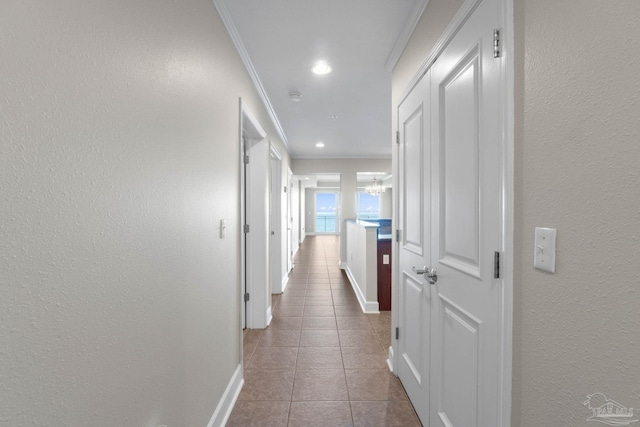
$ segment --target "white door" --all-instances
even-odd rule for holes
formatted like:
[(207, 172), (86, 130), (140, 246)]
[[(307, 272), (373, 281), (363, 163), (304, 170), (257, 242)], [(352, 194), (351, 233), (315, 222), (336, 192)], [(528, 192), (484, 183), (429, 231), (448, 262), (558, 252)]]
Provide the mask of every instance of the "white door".
[(264, 139), (260, 141), (247, 141), (246, 149), (249, 157), (249, 162), (246, 166), (246, 212), (245, 216), (249, 230), (245, 233), (246, 241), (245, 247), (246, 253), (246, 288), (249, 295), (249, 299), (246, 305), (246, 327), (251, 328), (264, 328), (270, 323), (270, 306), (269, 273), (269, 236), (270, 232), (269, 211), (269, 167), (270, 163), (269, 140)]
[(433, 427), (480, 427), (501, 425), (505, 395), (501, 381), (505, 368), (501, 365), (504, 346), (511, 345), (504, 338), (504, 282), (494, 277), (494, 254), (503, 252), (503, 143), (502, 66), (500, 58), (494, 58), (494, 29), (499, 28), (499, 0), (481, 0), (426, 73), (398, 108), (399, 154), (399, 193), (398, 223), (400, 228), (398, 290), (398, 374), (423, 424)]
[(270, 259), (271, 285), (270, 289), (272, 294), (278, 294), (283, 292), (282, 285), (283, 269), (282, 265), (283, 259), (282, 254), (285, 249), (282, 246), (282, 197), (281, 160), (272, 146), (271, 156), (270, 179), (270, 242), (270, 248), (269, 253)]
[(430, 427), (480, 427), (501, 425), (501, 350), (503, 332), (501, 328), (503, 282), (494, 277), (494, 254), (502, 252), (502, 178), (503, 150), (501, 90), (501, 59), (494, 57), (494, 29), (499, 28), (499, 0), (483, 0), (431, 67), (431, 132), (431, 198), (432, 214), (430, 267), (436, 269), (437, 281), (431, 287), (431, 364)]
[(398, 108), (399, 128), (399, 174), (398, 181), (399, 195), (398, 226), (401, 231), (399, 246), (398, 303), (399, 320), (398, 346), (399, 352), (397, 372), (418, 415), (425, 426), (428, 422), (428, 408), (430, 385), (429, 374), (430, 294), (431, 288), (414, 269), (421, 269), (430, 262), (430, 227), (431, 219), (429, 191), (430, 191), (429, 152), (430, 103), (429, 99), (430, 83), (430, 72), (428, 72)]

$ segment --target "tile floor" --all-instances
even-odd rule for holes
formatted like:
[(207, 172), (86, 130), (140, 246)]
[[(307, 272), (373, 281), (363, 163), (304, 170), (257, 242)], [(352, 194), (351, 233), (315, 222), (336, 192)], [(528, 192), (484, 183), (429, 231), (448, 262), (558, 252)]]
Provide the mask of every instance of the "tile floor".
[(273, 320), (266, 330), (244, 330), (244, 352), (245, 384), (226, 426), (321, 426), (325, 427), (342, 426), (397, 426), (408, 427), (420, 424), (401, 384), (389, 371), (386, 362), (387, 350), (391, 341), (390, 312), (364, 315), (347, 278), (339, 268), (339, 241), (337, 236), (308, 236), (298, 251), (286, 290), (283, 294), (273, 296)]

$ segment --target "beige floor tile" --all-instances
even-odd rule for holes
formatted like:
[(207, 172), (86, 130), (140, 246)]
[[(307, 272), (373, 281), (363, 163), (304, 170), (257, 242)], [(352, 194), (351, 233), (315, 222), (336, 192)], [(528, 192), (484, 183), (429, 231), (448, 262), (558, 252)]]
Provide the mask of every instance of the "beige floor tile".
[(369, 330), (339, 330), (340, 345), (343, 347), (368, 347), (372, 345), (381, 345), (378, 338), (377, 334), (371, 329)]
[(338, 329), (347, 330), (361, 330), (374, 331), (372, 326), (366, 316), (364, 317), (336, 317), (337, 325)]
[(247, 369), (244, 373), (245, 383), (240, 393), (238, 400), (269, 401), (290, 401), (293, 387), (294, 377), (294, 370), (257, 370)]
[(353, 426), (353, 422), (351, 414), (351, 408), (348, 401), (304, 401), (300, 402), (292, 402), (289, 415), (289, 427), (349, 427)]
[(332, 296), (332, 291), (329, 289), (319, 289), (311, 288), (313, 289), (308, 289), (307, 292), (306, 296), (314, 298), (315, 297), (322, 297), (331, 298)]
[(374, 345), (369, 347), (341, 347), (343, 364), (346, 369), (387, 369), (387, 352), (378, 346)]
[(330, 295), (325, 297), (306, 297), (304, 302), (306, 306), (333, 306), (333, 301)]
[(292, 397), (292, 401), (333, 401), (348, 400), (347, 389), (344, 370), (340, 369), (316, 369), (314, 370), (296, 370)]
[(343, 367), (342, 355), (339, 347), (299, 347), (296, 369), (299, 370), (322, 369), (342, 369)]
[(246, 369), (259, 369), (263, 370), (268, 369), (280, 370), (287, 369), (291, 370), (295, 369), (296, 361), (297, 359), (298, 347), (257, 347), (252, 356)]
[(336, 319), (333, 317), (304, 317), (302, 324), (302, 329), (333, 329), (333, 330), (337, 329), (336, 324)]
[(354, 316), (364, 316), (365, 314), (359, 305), (351, 304), (349, 305), (336, 305), (334, 306), (336, 317)]
[(280, 329), (273, 329), (269, 328), (264, 331), (258, 343), (258, 347), (298, 347), (300, 339), (300, 330)]
[(282, 296), (293, 297), (302, 297), (306, 296), (307, 289), (289, 289), (288, 286)]
[(302, 330), (301, 332), (300, 347), (339, 347), (338, 334), (336, 330)]
[(331, 285), (328, 283), (310, 283), (307, 285), (307, 289), (310, 290), (331, 290)]
[(304, 308), (304, 312), (303, 317), (331, 317), (335, 316), (334, 307), (332, 306), (322, 306), (306, 305)]
[(280, 298), (279, 304), (282, 306), (287, 305), (304, 305), (305, 303), (305, 297), (301, 297), (289, 296), (288, 295)]
[(301, 329), (302, 321), (303, 317), (294, 317), (278, 316), (274, 316), (267, 330), (276, 329), (282, 329), (297, 330)]
[(273, 311), (273, 316), (292, 317), (302, 317), (304, 310), (304, 306), (293, 306), (281, 305), (276, 307)]
[(286, 426), (288, 421), (289, 415), (290, 401), (276, 401), (272, 402), (260, 401), (242, 401), (238, 400), (226, 425), (228, 427), (277, 427)]
[(405, 391), (397, 377), (390, 373), (388, 369), (345, 369), (345, 373), (347, 380), (350, 400), (354, 401), (393, 400), (408, 400)]
[(416, 416), (411, 405), (408, 401), (368, 402), (358, 402), (352, 401), (351, 404), (353, 418), (355, 427), (422, 427)]

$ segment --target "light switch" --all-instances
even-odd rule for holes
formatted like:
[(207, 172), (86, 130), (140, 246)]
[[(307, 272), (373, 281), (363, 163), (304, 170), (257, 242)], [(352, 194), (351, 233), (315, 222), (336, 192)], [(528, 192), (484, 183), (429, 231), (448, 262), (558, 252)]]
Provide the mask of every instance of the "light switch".
[(535, 230), (534, 265), (535, 268), (555, 274), (556, 235), (556, 229), (550, 228), (544, 228), (536, 227)]
[(383, 264), (389, 264), (389, 255), (387, 254), (383, 254)]

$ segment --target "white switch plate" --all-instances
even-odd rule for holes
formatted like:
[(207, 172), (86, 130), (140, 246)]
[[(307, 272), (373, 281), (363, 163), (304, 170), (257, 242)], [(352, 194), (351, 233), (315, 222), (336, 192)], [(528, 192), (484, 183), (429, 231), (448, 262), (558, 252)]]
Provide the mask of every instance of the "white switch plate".
[(383, 264), (389, 264), (389, 255), (387, 254), (383, 254)]
[(556, 229), (550, 228), (544, 228), (536, 227), (535, 230), (534, 265), (535, 268), (555, 274), (556, 237)]

